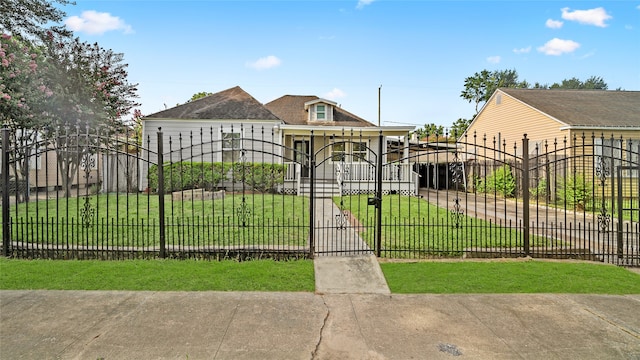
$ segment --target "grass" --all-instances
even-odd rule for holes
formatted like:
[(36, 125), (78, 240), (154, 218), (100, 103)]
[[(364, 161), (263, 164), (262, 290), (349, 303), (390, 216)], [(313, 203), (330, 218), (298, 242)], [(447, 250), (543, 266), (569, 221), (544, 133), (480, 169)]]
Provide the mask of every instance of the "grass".
[[(233, 261), (153, 260), (100, 261), (22, 260), (0, 258), (0, 289), (23, 290), (41, 289), (58, 290), (121, 290), (144, 291), (260, 291), (313, 292), (315, 287), (313, 262), (309, 260), (283, 261), (260, 260), (241, 262)], [(621, 267), (592, 263), (544, 261), (523, 261), (439, 262), (382, 262), (381, 267), (392, 293), (468, 294), (479, 293), (565, 293), (588, 294), (640, 294), (640, 276)]]
[[(516, 230), (517, 224), (498, 224), (464, 215), (454, 216), (450, 210), (438, 207), (421, 198), (397, 195), (383, 196), (382, 231), (382, 256), (417, 258), (423, 255), (444, 255), (459, 256), (467, 248), (504, 248), (521, 247), (523, 243), (522, 232)], [(341, 208), (350, 211), (358, 220), (362, 224), (375, 224), (373, 206), (367, 206), (367, 196), (350, 196), (343, 198)], [(374, 235), (373, 226), (365, 226), (360, 235), (373, 248)], [(531, 247), (551, 245), (551, 241), (543, 237), (531, 235), (530, 240)], [(340, 197), (334, 199), (336, 204), (340, 204)]]
[(563, 293), (586, 294), (640, 294), (640, 276), (621, 267), (591, 263), (558, 262), (544, 261), (500, 261), (484, 262), (429, 262), (397, 263), (389, 262), (380, 264), (392, 293), (411, 293), (454, 294), (477, 293)]
[[(44, 200), (11, 206), (12, 230), (13, 240), (22, 240), (43, 244), (69, 244), (91, 246), (159, 246), (159, 196), (140, 194), (132, 195), (122, 194), (90, 195), (85, 197)], [(218, 246), (248, 245), (265, 244), (268, 240), (277, 239), (277, 244), (272, 241), (268, 245), (304, 245), (308, 236), (308, 198), (288, 195), (254, 194), (240, 195), (227, 194), (223, 199), (209, 200), (172, 200), (171, 195), (165, 196), (166, 239), (168, 245), (199, 246), (205, 245)], [(244, 222), (240, 216), (241, 209), (245, 210), (246, 218)]]
[(33, 289), (64, 290), (123, 290), (146, 291), (264, 291), (309, 292), (314, 291), (315, 287), (313, 262), (309, 260), (285, 261), (279, 262), (267, 260), (259, 260), (242, 262), (230, 261), (158, 260), (100, 261), (23, 260), (0, 258), (0, 289), (26, 290)]

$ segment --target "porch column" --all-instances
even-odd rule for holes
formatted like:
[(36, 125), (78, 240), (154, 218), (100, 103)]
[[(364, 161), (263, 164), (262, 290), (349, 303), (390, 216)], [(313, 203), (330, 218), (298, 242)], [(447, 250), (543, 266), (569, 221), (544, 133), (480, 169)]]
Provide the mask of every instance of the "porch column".
[(404, 146), (403, 155), (404, 161), (402, 162), (406, 164), (409, 163), (409, 136), (408, 134), (404, 136)]
[(280, 127), (280, 125), (276, 124), (273, 128), (273, 142), (278, 145), (277, 147), (277, 151), (274, 152), (278, 155), (279, 155), (281, 165), (284, 161), (283, 146), (283, 135), (282, 130)]

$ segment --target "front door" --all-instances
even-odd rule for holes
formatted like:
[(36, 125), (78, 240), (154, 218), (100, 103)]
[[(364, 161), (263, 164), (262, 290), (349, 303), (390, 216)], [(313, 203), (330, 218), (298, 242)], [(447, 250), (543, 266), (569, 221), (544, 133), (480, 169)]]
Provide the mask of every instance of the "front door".
[(295, 152), (294, 157), (295, 162), (300, 163), (302, 167), (301, 172), (301, 177), (309, 177), (309, 163), (308, 161), (310, 148), (309, 147), (309, 140), (294, 140), (294, 148)]

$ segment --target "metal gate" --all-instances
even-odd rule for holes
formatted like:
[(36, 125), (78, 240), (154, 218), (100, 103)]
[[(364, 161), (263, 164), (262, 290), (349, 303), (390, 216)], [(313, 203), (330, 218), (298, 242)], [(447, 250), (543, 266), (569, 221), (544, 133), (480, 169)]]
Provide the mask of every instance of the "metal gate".
[[(637, 195), (635, 197), (635, 202), (632, 194), (640, 194), (640, 164), (637, 166), (617, 166), (616, 177), (617, 192), (616, 193), (616, 209), (612, 210), (616, 213), (616, 259), (615, 264), (626, 266), (640, 266), (640, 200)], [(634, 181), (624, 181), (626, 178), (636, 179)]]
[(316, 135), (312, 134), (310, 143), (313, 152), (310, 169), (310, 192), (314, 245), (314, 254), (319, 255), (340, 255), (344, 256), (364, 254), (374, 254), (379, 247), (376, 240), (379, 236), (380, 230), (379, 226), (380, 186), (378, 179), (381, 174), (380, 167), (380, 151), (373, 151), (371, 145), (382, 144), (382, 137), (366, 137), (361, 134), (347, 133), (341, 133)]

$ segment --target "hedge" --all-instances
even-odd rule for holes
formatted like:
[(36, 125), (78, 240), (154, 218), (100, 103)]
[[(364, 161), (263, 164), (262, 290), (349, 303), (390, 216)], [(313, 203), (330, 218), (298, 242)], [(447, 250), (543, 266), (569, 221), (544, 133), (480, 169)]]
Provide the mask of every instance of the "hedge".
[[(278, 185), (283, 183), (286, 166), (279, 164), (257, 163), (242, 163), (179, 162), (164, 165), (164, 193), (193, 189), (215, 190), (221, 187), (224, 181), (243, 182), (255, 191), (264, 192), (274, 191)], [(149, 167), (149, 187), (155, 192), (158, 188), (158, 181), (157, 177), (158, 171), (157, 164)]]

